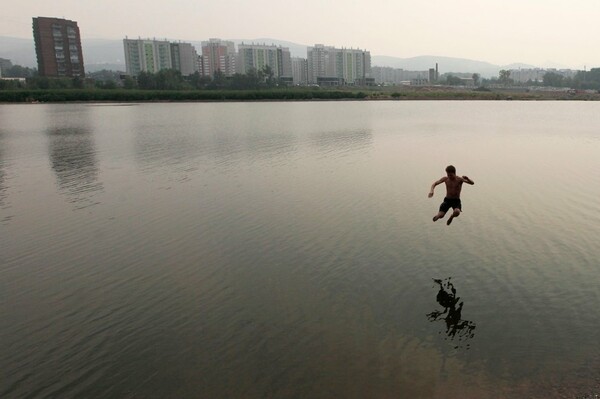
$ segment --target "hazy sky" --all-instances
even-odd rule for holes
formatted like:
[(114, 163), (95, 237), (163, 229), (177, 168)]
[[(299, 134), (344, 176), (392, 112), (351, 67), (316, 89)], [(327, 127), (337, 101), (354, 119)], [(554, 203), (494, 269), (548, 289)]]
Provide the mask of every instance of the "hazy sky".
[(292, 1), (254, 0), (161, 0), (107, 0), (101, 1), (79, 0), (21, 0), (6, 2), (0, 9), (0, 36), (31, 38), (31, 17), (36, 16), (64, 17), (78, 22), (83, 38), (153, 37), (180, 40), (205, 40), (212, 37), (227, 39), (273, 38), (308, 45), (319, 43), (340, 47), (356, 47), (370, 51), (372, 55), (387, 55), (405, 58), (422, 55), (450, 56), (491, 62), (502, 65), (517, 62), (539, 65), (558, 64), (573, 68), (600, 67), (600, 0), (427, 0), (423, 1), (387, 0), (296, 0)]

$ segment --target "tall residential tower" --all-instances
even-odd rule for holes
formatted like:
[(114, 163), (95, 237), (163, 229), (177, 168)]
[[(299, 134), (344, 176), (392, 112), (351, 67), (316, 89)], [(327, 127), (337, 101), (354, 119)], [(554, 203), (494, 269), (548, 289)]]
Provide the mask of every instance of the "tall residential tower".
[(238, 54), (236, 66), (238, 73), (247, 74), (250, 70), (254, 70), (258, 71), (263, 70), (266, 66), (270, 67), (275, 78), (292, 78), (292, 63), (289, 48), (273, 45), (245, 44), (243, 43), (238, 46)]
[(33, 18), (33, 30), (38, 66), (38, 72), (40, 76), (55, 77), (84, 77), (85, 75), (80, 33), (77, 22), (64, 19), (43, 17)]
[(155, 73), (163, 69), (171, 69), (172, 65), (170, 43), (167, 41), (162, 41), (138, 39), (129, 39), (125, 38), (124, 44), (126, 67), (126, 72), (128, 75), (135, 76), (142, 72), (146, 72)]
[(172, 64), (173, 69), (180, 71), (181, 75), (188, 76), (193, 74), (199, 71), (198, 55), (196, 49), (192, 44), (188, 43), (177, 42), (177, 43), (170, 43)]
[(230, 41), (224, 41), (220, 39), (212, 38), (207, 41), (202, 41), (202, 63), (203, 67), (201, 73), (205, 76), (213, 77), (216, 71), (221, 71), (227, 76), (232, 76), (236, 71), (236, 59), (235, 44)]
[(365, 84), (371, 73), (371, 61), (370, 52), (358, 49), (348, 49), (344, 48), (340, 49), (320, 44), (307, 48), (308, 79), (309, 83), (314, 84), (340, 85), (347, 84), (353, 85), (358, 84)]
[(135, 76), (142, 72), (155, 73), (164, 69), (174, 69), (181, 72), (182, 75), (186, 76), (198, 71), (198, 57), (195, 48), (189, 43), (162, 41), (151, 39), (130, 39), (127, 38), (123, 39), (126, 65), (126, 72), (128, 75)]

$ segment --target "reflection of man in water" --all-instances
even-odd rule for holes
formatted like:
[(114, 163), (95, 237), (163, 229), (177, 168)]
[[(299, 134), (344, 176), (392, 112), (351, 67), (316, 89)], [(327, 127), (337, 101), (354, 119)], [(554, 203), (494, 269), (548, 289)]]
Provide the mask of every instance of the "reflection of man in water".
[(446, 196), (442, 204), (440, 205), (438, 214), (433, 217), (434, 222), (441, 218), (443, 218), (451, 206), (453, 208), (453, 212), (447, 222), (447, 226), (451, 224), (453, 219), (454, 218), (459, 216), (462, 210), (462, 206), (460, 198), (460, 193), (462, 188), (462, 184), (466, 182), (468, 184), (473, 185), (474, 183), (471, 179), (466, 176), (456, 176), (456, 170), (454, 166), (450, 165), (445, 168), (447, 175), (436, 181), (432, 185), (428, 197), (431, 198), (434, 194), (434, 188), (441, 183), (445, 183), (446, 187)]
[(474, 335), (475, 324), (470, 321), (461, 319), (462, 315), (463, 301), (457, 307), (456, 305), (461, 298), (456, 296), (456, 290), (450, 281), (444, 282), (438, 279), (433, 280), (439, 285), (440, 289), (437, 294), (436, 301), (444, 308), (444, 312), (436, 310), (426, 315), (431, 322), (439, 320), (445, 315), (443, 318), (446, 324), (446, 334), (452, 339), (458, 334), (460, 340), (463, 338), (472, 338)]

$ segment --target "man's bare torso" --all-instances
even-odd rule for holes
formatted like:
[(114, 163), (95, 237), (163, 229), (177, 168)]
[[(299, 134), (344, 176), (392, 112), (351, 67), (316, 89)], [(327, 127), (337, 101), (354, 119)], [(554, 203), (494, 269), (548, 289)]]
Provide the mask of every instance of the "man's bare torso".
[(457, 176), (452, 177), (454, 178), (448, 177), (447, 176), (445, 180), (446, 190), (447, 191), (446, 196), (448, 198), (460, 198), (460, 193), (462, 188), (463, 180), (463, 179)]

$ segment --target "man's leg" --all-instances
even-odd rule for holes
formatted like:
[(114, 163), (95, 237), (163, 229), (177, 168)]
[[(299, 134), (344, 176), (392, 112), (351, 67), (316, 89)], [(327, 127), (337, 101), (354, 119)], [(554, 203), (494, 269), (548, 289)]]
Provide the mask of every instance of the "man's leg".
[(455, 208), (453, 211), (452, 215), (450, 217), (447, 222), (447, 225), (450, 225), (452, 222), (453, 218), (458, 217), (460, 215), (461, 211), (459, 208)]
[(450, 208), (451, 205), (446, 201), (448, 199), (444, 198), (444, 200), (440, 206), (439, 209), (438, 214), (433, 217), (433, 220), (434, 222), (444, 217), (447, 212)]
[(433, 220), (434, 222), (444, 217), (446, 213), (447, 212), (439, 211), (438, 214), (433, 217)]

